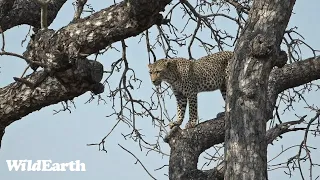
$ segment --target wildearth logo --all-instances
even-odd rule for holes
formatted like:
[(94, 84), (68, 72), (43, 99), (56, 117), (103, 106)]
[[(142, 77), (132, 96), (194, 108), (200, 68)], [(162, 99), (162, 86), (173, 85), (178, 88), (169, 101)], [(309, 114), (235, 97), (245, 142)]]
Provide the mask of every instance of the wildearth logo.
[(52, 161), (50, 160), (38, 160), (35, 162), (34, 162), (31, 160), (6, 160), (9, 172), (10, 171), (14, 170), (15, 171), (86, 171), (85, 166), (85, 164), (80, 162), (80, 160), (72, 161), (68, 163), (52, 163)]

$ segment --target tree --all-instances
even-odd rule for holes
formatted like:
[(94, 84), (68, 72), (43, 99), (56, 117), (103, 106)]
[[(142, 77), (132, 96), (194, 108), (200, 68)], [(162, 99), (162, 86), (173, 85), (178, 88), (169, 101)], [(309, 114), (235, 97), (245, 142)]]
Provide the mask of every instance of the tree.
[[(41, 27), (39, 3), (31, 1), (14, 1), (0, 0), (0, 23), (3, 41), (0, 55), (15, 56), (26, 61), (34, 71), (26, 77), (14, 78), (15, 82), (0, 89), (0, 122), (2, 131), (13, 122), (43, 107), (61, 102), (65, 102), (90, 91), (99, 98), (113, 73), (118, 70), (121, 63), (124, 67), (117, 88), (108, 92), (114, 104), (116, 97), (120, 97), (119, 108), (114, 107), (114, 116), (122, 122), (128, 123), (132, 130), (127, 136), (136, 139), (141, 147), (161, 152), (159, 142), (153, 144), (145, 140), (135, 122), (137, 117), (142, 116), (150, 117), (159, 129), (160, 138), (165, 132), (166, 119), (154, 111), (164, 110), (160, 102), (171, 94), (166, 87), (156, 90), (157, 102), (151, 97), (151, 102), (133, 98), (133, 89), (138, 88), (140, 81), (135, 75), (134, 70), (129, 66), (125, 39), (142, 34), (145, 39), (150, 62), (157, 59), (154, 49), (158, 47), (163, 48), (165, 56), (169, 58), (176, 54), (175, 46), (186, 46), (190, 60), (192, 57), (195, 40), (209, 53), (222, 50), (234, 43), (235, 56), (231, 64), (225, 113), (221, 113), (215, 119), (203, 122), (193, 129), (182, 130), (176, 126), (164, 139), (170, 146), (169, 179), (267, 179), (267, 145), (284, 133), (295, 131), (304, 131), (305, 135), (297, 155), (287, 161), (287, 165), (297, 163), (301, 170), (301, 161), (310, 160), (310, 168), (316, 166), (312, 161), (307, 139), (309, 134), (317, 135), (319, 131), (319, 121), (320, 111), (316, 105), (307, 106), (315, 114), (312, 119), (301, 116), (298, 121), (282, 122), (278, 114), (279, 102), (291, 106), (295, 98), (303, 98), (303, 92), (312, 87), (319, 88), (317, 84), (311, 82), (320, 78), (320, 60), (316, 50), (310, 48), (315, 56), (301, 60), (300, 44), (308, 45), (303, 41), (292, 36), (300, 36), (294, 28), (287, 28), (295, 4), (295, 0), (285, 1), (258, 0), (250, 1), (201, 1), (193, 2), (185, 0), (174, 2), (167, 0), (132, 0), (122, 1), (83, 18), (79, 18), (87, 1), (78, 0), (76, 4), (77, 10), (71, 23), (56, 31)], [(22, 24), (27, 24), (33, 27), (34, 32), (23, 55), (5, 51), (5, 37), (3, 32)], [(225, 146), (224, 160), (215, 168), (205, 171), (197, 169), (199, 155), (210, 147), (224, 142)], [(88, 56), (102, 53), (108, 49), (113, 48), (112, 44), (121, 41), (122, 58), (114, 62), (105, 83), (101, 83), (104, 68), (99, 61), (89, 60)], [(196, 25), (192, 33), (178, 33), (178, 29), (171, 22), (171, 16), (179, 6), (188, 18), (186, 27), (190, 21)], [(235, 22), (238, 30), (235, 36), (214, 26), (217, 17), (222, 17)], [(66, 1), (58, 0), (48, 2), (47, 20), (49, 24), (54, 20), (59, 10)], [(196, 36), (199, 30), (208, 31), (213, 40), (209, 42)], [(148, 31), (155, 25), (158, 33), (153, 44)], [(105, 137), (98, 145), (104, 150)], [(267, 121), (275, 122), (267, 131)], [(159, 13), (168, 8), (166, 17)], [(289, 89), (303, 85), (303, 90)], [(287, 52), (281, 50), (281, 43), (287, 48)], [(306, 122), (304, 126), (294, 126)], [(304, 149), (306, 157), (301, 153)]]

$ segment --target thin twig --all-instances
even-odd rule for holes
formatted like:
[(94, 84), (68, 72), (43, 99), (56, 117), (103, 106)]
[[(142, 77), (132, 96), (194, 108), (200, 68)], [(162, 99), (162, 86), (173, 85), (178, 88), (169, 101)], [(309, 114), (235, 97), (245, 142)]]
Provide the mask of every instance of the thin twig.
[(137, 161), (138, 163), (139, 161), (139, 163), (148, 174), (152, 179), (156, 180), (156, 178), (151, 175), (151, 174), (146, 168), (140, 160), (131, 152), (119, 144), (118, 144), (121, 148), (133, 156)]

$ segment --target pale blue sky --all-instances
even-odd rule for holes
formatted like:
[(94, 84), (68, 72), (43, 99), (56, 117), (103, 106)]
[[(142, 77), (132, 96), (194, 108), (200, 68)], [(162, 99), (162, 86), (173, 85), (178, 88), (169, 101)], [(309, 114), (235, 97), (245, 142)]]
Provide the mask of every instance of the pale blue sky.
[[(76, 109), (72, 108), (72, 113), (62, 112), (53, 116), (53, 111), (61, 108), (60, 104), (44, 108), (25, 117), (7, 127), (5, 136), (3, 138), (0, 154), (0, 178), (13, 180), (24, 179), (38, 180), (42, 179), (53, 180), (57, 179), (61, 180), (74, 179), (85, 180), (91, 178), (106, 178), (112, 180), (141, 179), (151, 179), (140, 165), (136, 165), (133, 157), (119, 147), (118, 143), (133, 152), (144, 164), (151, 173), (158, 179), (168, 179), (163, 174), (167, 173), (167, 168), (159, 171), (153, 170), (169, 163), (167, 158), (153, 152), (145, 156), (146, 152), (141, 152), (137, 143), (130, 139), (125, 140), (120, 133), (129, 134), (130, 130), (124, 123), (120, 124), (107, 140), (106, 146), (109, 153), (99, 152), (97, 147), (93, 146), (89, 147), (85, 144), (99, 142), (110, 130), (117, 121), (115, 117), (107, 118), (111, 111), (111, 103), (98, 105), (96, 101), (88, 104), (84, 104), (89, 98), (91, 94), (87, 93), (75, 99)], [(316, 49), (320, 49), (320, 37), (319, 12), (320, 2), (316, 0), (311, 0), (306, 3), (298, 0), (289, 27), (297, 26), (299, 31), (310, 45)], [(7, 159), (29, 159), (33, 160), (50, 159), (55, 162), (67, 162), (75, 160), (80, 160), (86, 164), (87, 172), (9, 172), (6, 163)], [(150, 82), (147, 68), (148, 58), (144, 42), (139, 44), (139, 36), (126, 41), (128, 46), (127, 53), (129, 64), (135, 71), (138, 77), (143, 80), (142, 88), (134, 92), (134, 96), (138, 99), (148, 99), (152, 92), (152, 86)], [(222, 110), (223, 102), (221, 95), (217, 91), (212, 93), (203, 93), (199, 95), (199, 119), (208, 119), (213, 117)], [(26, 66), (23, 60), (15, 58), (1, 56), (0, 61), (0, 88), (12, 82), (12, 76), (20, 76)], [(20, 26), (5, 32), (6, 42), (6, 50), (22, 54), (27, 46), (21, 47), (21, 42), (28, 30), (28, 26)], [(301, 143), (302, 133), (286, 135), (273, 146), (269, 146), (268, 157), (273, 157), (280, 148), (281, 143), (285, 149), (291, 145)], [(50, 28), (58, 29), (70, 22), (73, 16), (72, 1), (68, 1), (63, 7)], [(154, 136), (159, 132), (153, 127), (150, 118), (137, 118), (137, 125), (150, 140), (155, 140)], [(111, 51), (98, 58), (100, 62), (104, 64), (105, 70), (110, 70), (110, 64), (121, 57), (121, 53)], [(296, 120), (295, 113), (299, 115), (309, 114), (308, 118), (315, 114), (310, 114), (308, 110), (304, 109), (304, 104), (296, 103), (296, 112), (291, 111), (282, 117), (283, 120)], [(234, 23), (217, 19), (217, 25), (235, 34)], [(310, 104), (319, 103), (319, 91), (305, 95)], [(270, 172), (270, 179), (290, 178), (281, 170)], [(96, 11), (109, 5), (105, 1), (91, 0), (92, 5)], [(192, 55), (196, 58), (206, 55), (204, 50), (194, 46)], [(167, 101), (170, 117), (175, 114), (175, 99)], [(174, 22), (182, 27), (180, 11), (174, 17)], [(179, 48), (179, 56), (187, 57), (187, 47)], [(279, 158), (282, 160), (296, 154), (296, 149)], [(319, 149), (313, 151), (314, 161), (320, 158)], [(311, 56), (311, 52), (304, 48), (303, 58)], [(158, 58), (163, 58), (163, 53), (159, 47), (156, 51)], [(119, 76), (114, 76), (113, 81), (113, 86), (117, 85)], [(199, 37), (209, 40), (209, 36), (204, 32)], [(168, 144), (162, 143), (164, 150), (169, 153)], [(310, 138), (308, 141), (316, 143), (315, 139)], [(293, 179), (300, 179), (297, 173)], [(152, 27), (151, 32), (155, 32), (156, 28)], [(106, 98), (107, 92), (101, 95)], [(319, 171), (315, 171), (315, 175), (319, 175)], [(204, 163), (200, 160), (199, 167)], [(193, 32), (192, 28), (187, 31)]]

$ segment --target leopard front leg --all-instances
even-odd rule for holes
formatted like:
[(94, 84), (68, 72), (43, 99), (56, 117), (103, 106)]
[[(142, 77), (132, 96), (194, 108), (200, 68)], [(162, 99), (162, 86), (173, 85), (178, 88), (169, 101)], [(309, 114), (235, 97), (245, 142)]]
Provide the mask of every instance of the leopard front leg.
[(186, 129), (195, 127), (197, 124), (198, 119), (197, 102), (197, 94), (192, 94), (189, 98), (188, 96), (189, 108), (189, 120), (185, 127)]
[(182, 124), (184, 117), (187, 104), (187, 97), (180, 92), (173, 90), (173, 92), (176, 98), (177, 104), (177, 121), (171, 122), (169, 125), (170, 129), (171, 129), (175, 126), (180, 126)]
[(223, 83), (220, 87), (220, 91), (223, 98), (226, 103), (226, 94), (227, 92), (226, 83)]

